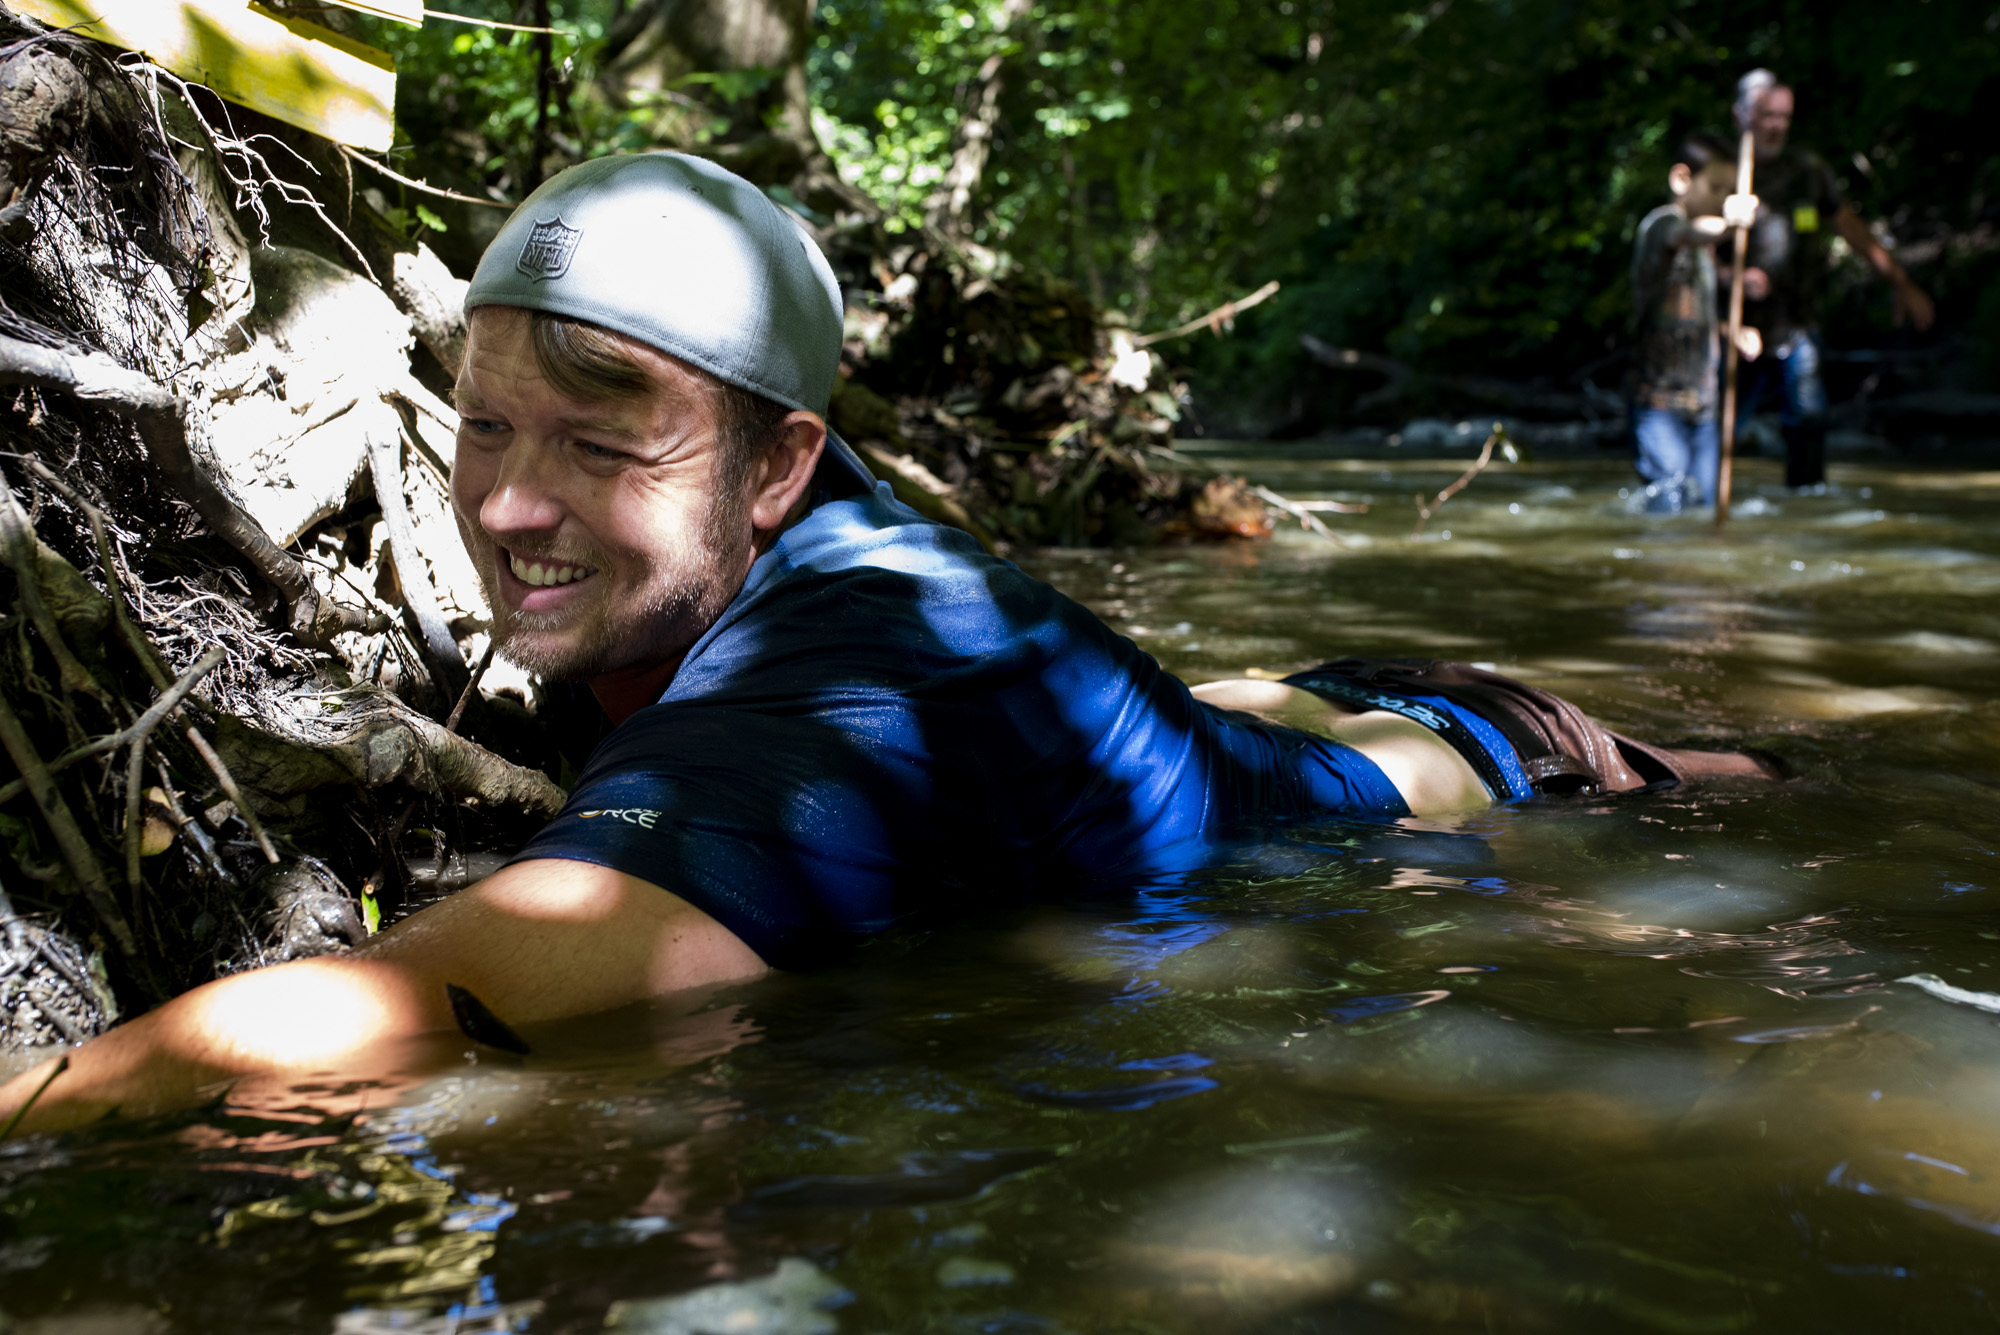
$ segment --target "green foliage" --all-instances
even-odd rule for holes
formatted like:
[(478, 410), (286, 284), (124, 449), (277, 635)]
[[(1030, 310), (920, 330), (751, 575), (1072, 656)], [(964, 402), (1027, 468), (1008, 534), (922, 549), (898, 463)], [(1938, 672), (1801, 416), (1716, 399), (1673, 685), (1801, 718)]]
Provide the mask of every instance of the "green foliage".
[(908, 224), (948, 161), (960, 107), (989, 55), (1005, 56), (1004, 122), (982, 183), (983, 240), (1089, 287), (1145, 328), (1174, 324), (1276, 276), (1287, 291), (1245, 320), (1247, 340), (1185, 345), (1214, 372), (1283, 371), (1302, 331), (1435, 364), (1559, 372), (1598, 356), (1623, 333), (1632, 227), (1658, 201), (1679, 138), (1694, 128), (1726, 129), (1733, 79), (1752, 65), (1772, 64), (1800, 89), (1797, 140), (1821, 149), (1868, 216), (1889, 215), (1900, 233), (1971, 228), (2000, 193), (1991, 124), (2000, 123), (2000, 37), (1989, 0), (1937, 0), (1897, 7), (1784, 0), (1721, 5), (1681, 0), (1227, 0), (1053, 0), (1001, 33), (997, 5), (934, 0), (823, 0), (812, 71), (824, 137), (849, 177), (882, 195)]
[[(518, 193), (518, 183), (536, 177), (528, 162), (537, 114), (538, 58), (534, 35), (431, 19), (420, 29), (369, 19), (365, 37), (394, 56), (398, 69), (397, 152), (423, 173), (456, 184), (491, 184), (510, 194)], [(554, 79), (548, 124), (552, 151), (571, 161), (645, 147), (646, 108), (613, 109), (600, 100), (575, 95), (591, 79), (614, 8), (613, 0), (550, 0)], [(521, 7), (509, 0), (453, 0), (451, 12), (502, 22), (521, 22)], [(426, 226), (442, 231), (435, 218), (412, 212)]]
[[(976, 239), (1073, 283), (1141, 328), (1168, 327), (1277, 277), (1286, 287), (1226, 341), (1200, 336), (1162, 348), (1217, 384), (1297, 381), (1299, 332), (1444, 368), (1557, 375), (1601, 358), (1624, 336), (1632, 227), (1657, 202), (1678, 141), (1693, 128), (1726, 130), (1733, 79), (1751, 65), (1773, 65), (1800, 90), (1796, 139), (1821, 150), (1867, 217), (1886, 217), (1902, 241), (1965, 235), (2000, 222), (2000, 158), (1989, 126), (2000, 122), (2000, 24), (1990, 0), (1930, 0), (1898, 6), (1800, 0), (1082, 0), (1042, 0), (1007, 24), (1004, 0), (820, 0), (809, 67), (818, 135), (846, 177), (883, 203), (891, 232), (918, 227), (950, 161), (956, 134), (990, 61), (1002, 77), (1001, 119), (975, 201)], [(447, 183), (516, 188), (536, 175), (527, 161), (536, 115), (534, 38), (430, 20), (420, 32), (383, 23), (370, 32), (400, 63), (399, 128), (415, 168)], [(677, 106), (715, 133), (777, 70), (698, 71), (632, 107), (585, 95), (617, 0), (551, 0), (560, 82), (548, 126), (556, 159), (644, 148)], [(1990, 250), (1957, 246), (1918, 276), (1941, 295), (1947, 324), (1972, 325), (1995, 264)], [(1858, 296), (1835, 316), (1843, 336), (1872, 337), (1887, 316), (1886, 294), (1857, 274)], [(463, 0), (456, 9), (504, 21), (521, 17), (514, 0)]]

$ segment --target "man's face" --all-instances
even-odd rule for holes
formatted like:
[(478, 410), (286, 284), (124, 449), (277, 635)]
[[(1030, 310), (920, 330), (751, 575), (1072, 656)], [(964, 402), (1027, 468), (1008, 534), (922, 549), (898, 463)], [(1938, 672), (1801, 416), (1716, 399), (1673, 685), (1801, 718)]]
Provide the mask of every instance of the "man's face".
[(746, 495), (722, 495), (714, 397), (702, 377), (670, 358), (634, 343), (628, 353), (652, 376), (652, 392), (628, 399), (583, 402), (560, 393), (542, 377), (530, 339), (527, 311), (485, 306), (472, 313), (465, 363), (455, 390), (461, 417), (451, 487), (456, 518), (494, 616), (496, 645), (507, 658), (548, 678), (573, 679), (675, 661), (712, 624), (740, 587), (754, 558)]
[(1784, 85), (1774, 85), (1763, 92), (1754, 105), (1751, 116), (1750, 130), (1753, 136), (1757, 153), (1761, 156), (1772, 156), (1783, 150), (1787, 140), (1794, 109), (1793, 91)]

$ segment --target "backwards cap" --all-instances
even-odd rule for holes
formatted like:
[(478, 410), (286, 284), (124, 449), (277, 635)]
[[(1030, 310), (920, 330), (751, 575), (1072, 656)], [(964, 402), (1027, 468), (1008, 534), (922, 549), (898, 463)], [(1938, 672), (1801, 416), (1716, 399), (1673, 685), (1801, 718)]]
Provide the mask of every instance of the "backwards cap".
[(796, 409), (825, 415), (838, 366), (842, 339), (842, 304), (837, 282), (820, 249), (786, 212), (748, 182), (715, 164), (676, 152), (598, 158), (570, 168), (541, 185), (510, 217), (486, 251), (469, 286), (464, 306), (506, 305), (571, 317), (623, 333), (737, 386)]

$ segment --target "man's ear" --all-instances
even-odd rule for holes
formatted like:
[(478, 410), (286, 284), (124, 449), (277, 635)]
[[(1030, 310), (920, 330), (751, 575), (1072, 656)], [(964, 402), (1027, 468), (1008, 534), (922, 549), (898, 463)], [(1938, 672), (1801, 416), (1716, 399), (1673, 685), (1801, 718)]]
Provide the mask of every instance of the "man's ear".
[(1676, 163), (1669, 170), (1669, 187), (1676, 198), (1684, 198), (1693, 186), (1693, 174), (1691, 169), (1686, 163)]
[(828, 437), (824, 420), (810, 412), (794, 411), (785, 418), (773, 442), (766, 450), (756, 474), (750, 515), (753, 528), (761, 533), (781, 529), (807, 491)]

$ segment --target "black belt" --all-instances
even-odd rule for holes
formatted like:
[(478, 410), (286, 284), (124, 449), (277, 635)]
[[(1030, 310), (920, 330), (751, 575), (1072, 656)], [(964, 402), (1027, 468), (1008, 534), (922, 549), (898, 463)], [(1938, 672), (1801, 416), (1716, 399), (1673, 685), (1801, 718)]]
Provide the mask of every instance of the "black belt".
[(1485, 746), (1454, 714), (1436, 705), (1390, 694), (1339, 676), (1305, 673), (1283, 679), (1283, 684), (1303, 688), (1326, 699), (1394, 713), (1419, 724), (1442, 739), (1467, 761), (1497, 803), (1511, 800), (1514, 795), (1508, 779)]

